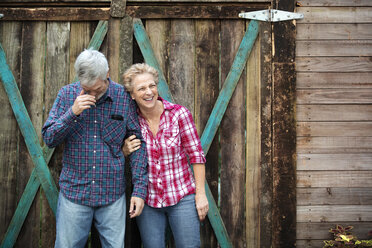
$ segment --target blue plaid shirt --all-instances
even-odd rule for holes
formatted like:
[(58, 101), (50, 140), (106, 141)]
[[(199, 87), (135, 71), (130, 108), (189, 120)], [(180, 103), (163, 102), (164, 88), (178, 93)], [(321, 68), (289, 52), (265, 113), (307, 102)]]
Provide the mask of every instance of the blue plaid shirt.
[[(75, 203), (95, 207), (109, 204), (119, 199), (125, 192), (125, 178), (124, 173), (125, 159), (121, 149), (124, 138), (133, 134), (142, 139), (135, 103), (123, 86), (109, 80), (109, 86), (105, 94), (96, 102), (96, 106), (83, 111), (78, 117), (72, 111), (72, 105), (82, 89), (79, 82), (67, 85), (60, 90), (42, 131), (44, 142), (50, 147), (54, 147), (64, 142), (65, 144), (62, 162), (62, 169), (59, 181), (60, 189), (64, 196)], [(147, 161), (146, 146), (143, 141), (141, 148), (130, 155), (130, 161), (134, 188), (132, 196), (136, 196), (145, 199), (147, 191)]]

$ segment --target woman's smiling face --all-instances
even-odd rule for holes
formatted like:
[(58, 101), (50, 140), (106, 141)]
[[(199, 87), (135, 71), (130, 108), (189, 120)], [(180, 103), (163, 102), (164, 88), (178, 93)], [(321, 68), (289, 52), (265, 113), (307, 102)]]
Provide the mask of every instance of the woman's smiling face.
[(133, 89), (131, 93), (132, 98), (134, 99), (140, 108), (146, 109), (150, 109), (155, 107), (158, 98), (158, 94), (157, 85), (154, 80), (153, 76), (149, 73), (144, 73), (138, 75), (134, 77), (132, 81)]

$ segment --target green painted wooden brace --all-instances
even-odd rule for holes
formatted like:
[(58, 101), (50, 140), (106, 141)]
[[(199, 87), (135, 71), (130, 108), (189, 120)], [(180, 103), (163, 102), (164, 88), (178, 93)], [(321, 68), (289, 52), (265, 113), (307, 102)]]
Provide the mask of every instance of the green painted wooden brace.
[[(229, 73), (224, 83), (201, 138), (201, 142), (204, 151), (206, 155), (208, 151), (224, 114), (244, 68), (258, 34), (259, 25), (257, 21), (251, 21), (238, 50)], [(141, 20), (139, 19), (134, 19), (134, 34), (143, 55), (146, 63), (152, 66), (158, 70), (160, 77), (158, 88), (161, 96), (170, 102), (172, 99), (170, 91), (158, 62), (157, 61), (152, 48), (151, 44)], [(232, 245), (216, 204), (207, 182), (205, 183), (206, 192), (210, 207), (208, 214), (208, 217), (213, 228), (218, 241), (221, 247), (232, 247)]]
[[(13, 247), (28, 213), (35, 196), (39, 188), (41, 181), (44, 182), (43, 178), (37, 174), (37, 164), (32, 172), (29, 180), (26, 186), (6, 233), (1, 245), (1, 248), (9, 247)], [(98, 24), (90, 42), (87, 48), (99, 49), (108, 30), (108, 21), (100, 21)], [(12, 106), (21, 130), (22, 131), (24, 127), (23, 125), (27, 125), (27, 128), (32, 129), (35, 137), (36, 133), (28, 116), (26, 109), (22, 109), (25, 111), (18, 115), (26, 116), (23, 124), (21, 125), (18, 120), (17, 113), (12, 104)], [(55, 203), (48, 202), (55, 214), (58, 198), (58, 192), (52, 177), (50, 176), (52, 185), (53, 183), (55, 188), (51, 194)], [(44, 146), (42, 150), (41, 157), (45, 159), (45, 163), (48, 164), (54, 151), (55, 150)], [(15, 97), (7, 92), (11, 102), (11, 97), (17, 100), (16, 104), (24, 107), (24, 104), (18, 89), (19, 88), (13, 89), (17, 97)], [(5, 54), (0, 44), (1, 49), (0, 54), (0, 62), (1, 68), (9, 68), (5, 59)], [(39, 147), (40, 148), (39, 142), (37, 137), (37, 135), (33, 145), (38, 147), (34, 148), (40, 152)], [(7, 73), (8, 78), (13, 78), (13, 82), (16, 88), (15, 80), (9, 69)], [(1, 78), (4, 84), (5, 81), (1, 72)], [(45, 172), (50, 174), (49, 170), (45, 164), (47, 172)], [(76, 77), (73, 81), (77, 81)], [(25, 139), (26, 141), (26, 137), (24, 133)], [(43, 188), (45, 192), (44, 185)]]

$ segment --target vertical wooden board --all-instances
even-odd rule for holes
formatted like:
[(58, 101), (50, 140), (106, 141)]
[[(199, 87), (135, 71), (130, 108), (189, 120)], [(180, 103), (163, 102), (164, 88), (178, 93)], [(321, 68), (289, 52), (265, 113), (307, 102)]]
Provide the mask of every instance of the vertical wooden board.
[[(199, 135), (201, 135), (207, 122), (219, 92), (219, 52), (220, 42), (219, 38), (220, 28), (220, 20), (197, 20), (195, 23), (195, 49), (196, 53), (195, 64), (195, 92), (195, 121)], [(214, 198), (217, 203), (219, 196), (218, 192), (219, 172), (219, 151), (218, 132), (209, 149), (206, 159), (206, 178)], [(205, 221), (201, 231), (201, 239), (202, 247), (217, 247), (217, 241), (209, 221)]]
[(247, 63), (246, 76), (247, 80), (246, 95), (246, 175), (245, 196), (246, 204), (246, 212), (245, 216), (246, 230), (246, 247), (251, 248), (259, 247), (259, 219), (260, 179), (261, 175), (260, 170), (260, 160), (261, 124), (260, 112), (261, 108), (261, 79), (260, 74), (261, 70), (260, 55), (260, 50), (261, 38), (258, 36), (252, 51)]
[(133, 20), (130, 16), (126, 15), (121, 19), (120, 30), (120, 43), (119, 50), (120, 48), (119, 67), (119, 82), (122, 83), (122, 76), (127, 69), (132, 65), (133, 61)]
[[(20, 91), (25, 105), (33, 125), (39, 138), (39, 142), (41, 142), (41, 128), (43, 124), (43, 97), (44, 91), (45, 41), (46, 26), (45, 22), (24, 22), (23, 25), (21, 74), (20, 83)], [(37, 194), (30, 209), (17, 243), (21, 247), (25, 247), (30, 246), (34, 247), (38, 246), (40, 239), (40, 194)], [(19, 179), (18, 187), (23, 191), (34, 167), (34, 166), (22, 136), (19, 146), (19, 155), (20, 165), (18, 173)]]
[(78, 55), (85, 49), (89, 47), (88, 46), (90, 39), (92, 35), (92, 30), (91, 26), (92, 26), (91, 22), (71, 22), (70, 40), (69, 57), (69, 75), (68, 82), (73, 82), (76, 76), (74, 68), (74, 64)]
[(168, 83), (175, 102), (184, 106), (194, 113), (194, 67), (195, 45), (194, 41), (195, 37), (194, 20), (186, 19), (179, 20), (171, 20), (171, 29), (169, 49), (169, 74)]
[[(44, 121), (45, 121), (54, 102), (60, 88), (69, 83), (69, 70), (70, 62), (69, 55), (70, 33), (70, 22), (49, 22), (47, 25), (47, 37), (45, 82), (45, 93), (44, 98), (45, 106)], [(55, 236), (55, 218), (50, 209), (47, 202), (44, 197), (43, 202), (41, 223), (42, 221), (41, 237), (43, 242), (43, 246), (48, 247), (53, 247)], [(57, 185), (61, 169), (62, 154), (63, 148), (62, 146), (58, 146), (55, 151), (53, 156), (49, 164), (49, 168), (54, 179)]]
[[(167, 79), (169, 74), (168, 68), (169, 70), (169, 42), (170, 36), (169, 38), (171, 27), (171, 20), (162, 19), (158, 20), (146, 20), (146, 31), (148, 35), (157, 60), (163, 73)], [(172, 82), (167, 82), (170, 83)]]
[[(226, 111), (221, 123), (220, 133), (221, 155), (221, 174), (220, 178), (221, 184), (221, 214), (234, 247), (245, 247), (245, 223), (243, 218), (245, 210), (245, 201), (244, 197), (245, 191), (245, 82), (246, 78), (242, 77), (238, 83)], [(223, 83), (229, 71), (241, 41), (244, 35), (245, 25), (244, 21), (227, 20), (221, 22), (221, 80)]]
[(110, 78), (115, 82), (119, 82), (119, 58), (120, 52), (119, 54), (120, 40), (120, 19), (116, 18), (111, 18), (109, 21), (108, 30), (107, 35), (105, 39), (107, 42), (107, 52), (106, 56), (108, 60), (109, 64), (109, 70)]
[(258, 247), (271, 247), (272, 243), (272, 194), (273, 190), (272, 151), (272, 88), (272, 26), (270, 23), (262, 22), (260, 24), (260, 49), (261, 53), (260, 55), (261, 71), (260, 75), (261, 79), (261, 106), (260, 110), (261, 126), (261, 144), (260, 169), (261, 175), (260, 180), (259, 225), (259, 231), (260, 239)]
[[(0, 239), (3, 240), (9, 224), (17, 206), (17, 202), (22, 195), (23, 189), (18, 189), (17, 185), (18, 181), (17, 170), (19, 166), (19, 161), (18, 157), (19, 153), (18, 149), (19, 129), (7, 95), (2, 84), (0, 87), (0, 100), (2, 117), (0, 121), (0, 200), (0, 223), (3, 223), (0, 227)], [(0, 22), (0, 41), (5, 52), (7, 61), (17, 83), (19, 83), (20, 75), (20, 64), (21, 58), (20, 53), (21, 49), (22, 23), (18, 22)]]

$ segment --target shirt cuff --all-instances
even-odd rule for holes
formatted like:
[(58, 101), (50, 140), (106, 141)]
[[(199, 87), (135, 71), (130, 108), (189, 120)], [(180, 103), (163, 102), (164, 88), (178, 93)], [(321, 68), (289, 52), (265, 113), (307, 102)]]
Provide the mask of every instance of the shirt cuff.
[(138, 197), (144, 200), (145, 202), (147, 193), (147, 187), (143, 187), (142, 185), (135, 185), (134, 188), (132, 195), (132, 197), (135, 196), (133, 197)]

